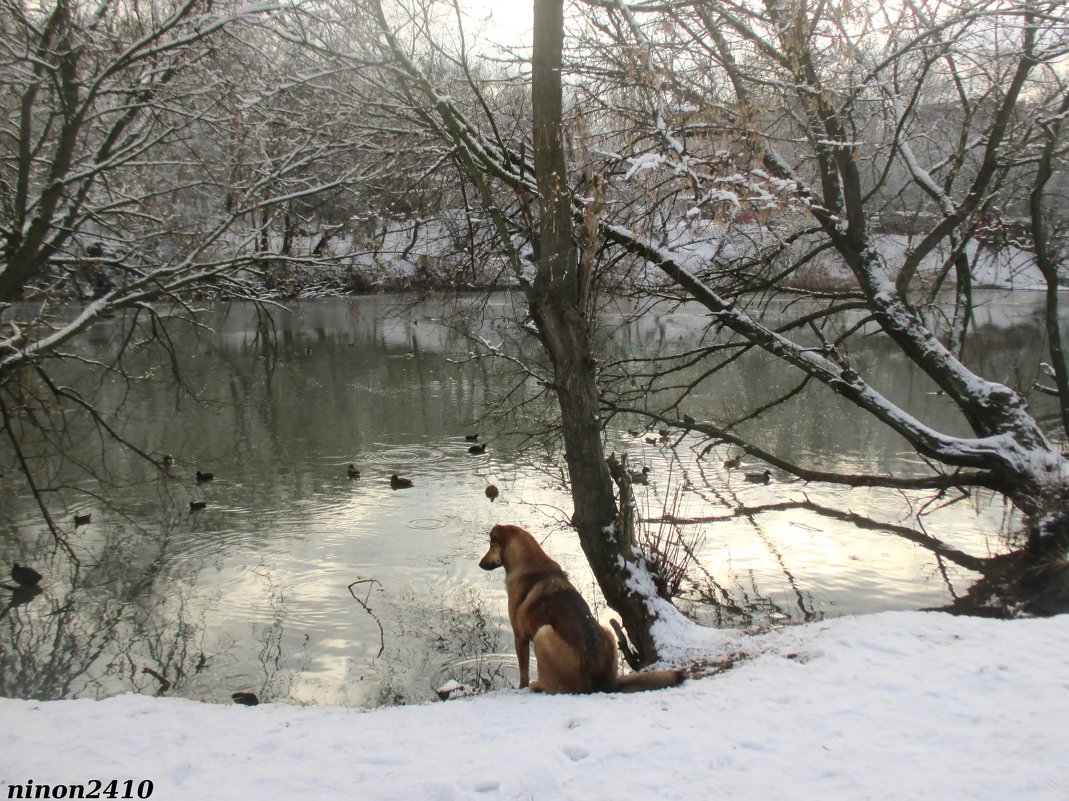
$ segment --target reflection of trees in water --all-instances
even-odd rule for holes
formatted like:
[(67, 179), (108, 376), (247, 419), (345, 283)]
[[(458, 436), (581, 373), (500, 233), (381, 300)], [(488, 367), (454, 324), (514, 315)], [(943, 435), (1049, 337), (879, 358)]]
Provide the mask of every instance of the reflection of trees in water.
[[(208, 667), (203, 647), (204, 613), (194, 622), (188, 589), (199, 571), (181, 552), (176, 535), (182, 516), (171, 515), (154, 536), (141, 527), (126, 525), (98, 526), (105, 533), (88, 549), (83, 542), (75, 560), (59, 549), (48, 562), (39, 564), (44, 575), (43, 590), (26, 603), (8, 606), (0, 620), (0, 695), (17, 698), (56, 699), (90, 695), (96, 697), (125, 689), (155, 694), (180, 692), (194, 675)], [(47, 551), (41, 541), (22, 550), (38, 554)]]
[[(52, 453), (48, 477), (56, 504), (85, 504), (93, 510), (93, 525), (79, 529), (67, 554), (41, 558), (53, 541), (24, 543), (11, 552), (35, 555), (34, 563), (46, 573), (45, 593), (3, 612), (10, 595), (0, 589), (0, 694), (13, 697), (54, 698), (102, 695), (119, 691), (226, 698), (232, 690), (255, 690), (264, 700), (291, 698), (303, 671), (316, 657), (289, 630), (285, 599), (268, 572), (262, 575), (269, 606), (263, 621), (249, 627), (256, 651), (245, 654), (248, 633), (231, 636), (196, 587), (199, 542), (189, 534), (210, 519), (220, 488), (193, 484), (193, 470), (204, 466), (229, 480), (227, 503), (252, 510), (293, 505), (317, 490), (315, 474), (278, 464), (278, 453), (293, 452), (293, 441), (308, 444), (296, 458), (325, 449), (306, 435), (309, 397), (320, 401), (315, 414), (338, 423), (310, 435), (358, 444), (372, 436), (389, 439), (392, 427), (406, 431), (410, 419), (448, 417), (452, 426), (458, 417), (454, 407), (438, 409), (428, 405), (429, 392), (392, 392), (388, 387), (405, 385), (398, 372), (417, 370), (426, 389), (432, 370), (449, 370), (453, 399), (474, 419), (495, 366), (485, 359), (442, 368), (442, 352), (470, 352), (469, 340), (455, 332), (425, 347), (430, 328), (400, 318), (385, 341), (381, 321), (370, 317), (354, 327), (352, 310), (306, 330), (301, 320), (252, 308), (238, 312), (257, 315), (237, 339), (224, 334), (236, 321), (223, 314), (214, 322), (220, 331), (173, 326), (194, 358), (182, 366), (181, 377), (195, 402), (166, 380), (140, 383), (136, 397), (127, 387), (103, 388), (101, 406), (115, 413), (113, 421), (155, 455), (174, 454), (173, 467), (147, 470), (143, 463), (104, 449), (91, 422), (76, 418), (62, 431), (63, 447), (42, 441), (39, 451)], [(434, 653), (455, 636), (463, 653), (477, 653), (464, 637), (486, 625), (477, 608), (474, 617), (432, 609), (412, 630), (441, 631)], [(109, 327), (88, 343), (86, 353), (102, 359), (113, 353), (114, 333)], [(374, 401), (353, 387), (353, 354), (360, 362), (358, 380), (388, 389)], [(62, 377), (87, 391), (95, 379), (73, 364)], [(271, 481), (242, 481), (225, 467), (233, 458), (245, 474), (272, 476)], [(159, 366), (142, 357), (128, 367), (162, 380)], [(188, 514), (188, 502), (207, 497), (211, 503), (199, 519)], [(253, 517), (249, 528), (263, 533), (269, 526)], [(88, 467), (97, 482), (78, 485)]]
[[(692, 520), (680, 514), (680, 496), (676, 494), (670, 504), (665, 502), (659, 520), (645, 519), (643, 525), (668, 523), (679, 528), (743, 519), (779, 569), (795, 600), (793, 611), (762, 592), (752, 571), (733, 576), (729, 584), (718, 579), (702, 562), (697, 553), (699, 544), (698, 537), (681, 535), (677, 538), (690, 563), (687, 579), (677, 596), (690, 616), (703, 623), (720, 627), (745, 627), (770, 624), (795, 619), (810, 621), (822, 617), (815, 607), (812, 593), (802, 588), (777, 543), (760, 522), (758, 513), (747, 510), (736, 490), (740, 476), (732, 487), (730, 471), (710, 471), (706, 462), (682, 458), (673, 445), (665, 441), (664, 446), (669, 456), (668, 486), (676, 482), (700, 499), (707, 508), (734, 510), (729, 514)], [(704, 533), (699, 536), (703, 541), (708, 535)]]
[(77, 690), (75, 684), (88, 684), (91, 669), (115, 638), (123, 612), (120, 604), (106, 605), (91, 617), (84, 615), (75, 600), (69, 597), (61, 599), (53, 597), (49, 591), (44, 591), (28, 602), (7, 608), (0, 631), (3, 642), (0, 652), (0, 695), (7, 697), (43, 700), (71, 697)]
[[(692, 579), (692, 583), (687, 593), (680, 597), (683, 612), (699, 623), (720, 628), (764, 628), (791, 620), (795, 617), (790, 611), (779, 604), (769, 595), (763, 595), (751, 570), (746, 577), (735, 575), (730, 586), (723, 585), (713, 576), (703, 570), (701, 575)], [(803, 610), (803, 620), (821, 619), (820, 613)]]
[(365, 701), (366, 706), (424, 702), (436, 697), (427, 677), (453, 678), (475, 685), (488, 678), (496, 679), (495, 687), (508, 686), (508, 678), (501, 675), (493, 656), (513, 647), (511, 633), (505, 630), (496, 615), (489, 614), (478, 591), (471, 586), (442, 584), (429, 592), (410, 590), (401, 592), (391, 604), (386, 623), (386, 645), (383, 658), (375, 661), (367, 678), (373, 678), (376, 689)]
[[(260, 628), (260, 645), (256, 662), (261, 674), (259, 682), (251, 681), (250, 686), (239, 689), (256, 691), (261, 700), (281, 700), (289, 697), (301, 670), (301, 662), (307, 663), (308, 655), (305, 647), (308, 642), (307, 634), (303, 640), (301, 658), (287, 654), (283, 645), (286, 617), (284, 590), (275, 584), (271, 572), (265, 569), (256, 572), (268, 583), (272, 618)], [(294, 661), (294, 665), (286, 666), (289, 659)]]
[[(803, 495), (799, 498), (750, 503), (737, 491), (747, 483), (740, 474), (703, 459), (711, 450), (703, 443), (689, 449), (700, 454), (696, 459), (678, 448), (682, 438), (674, 443), (665, 438), (658, 443), (670, 467), (663, 485), (683, 487), (701, 501), (702, 513), (692, 517), (680, 512), (679, 494), (661, 501), (660, 515), (650, 515), (641, 522), (646, 527), (670, 525), (681, 531), (693, 528), (700, 533), (679, 533), (674, 541), (678, 552), (669, 559), (687, 558), (687, 577), (675, 595), (686, 614), (700, 622), (721, 627), (767, 626), (788, 621), (809, 621), (822, 618), (812, 593), (803, 587), (774, 536), (761, 521), (766, 514), (799, 511), (841, 522), (861, 531), (884, 532), (930, 552), (952, 610), (976, 609), (981, 599), (990, 607), (992, 598), (1005, 591), (1010, 568), (1019, 564), (1005, 556), (975, 556), (945, 543), (925, 530), (924, 519), (928, 514), (971, 498), (971, 494), (940, 493), (909, 509), (918, 527), (885, 522), (847, 509), (821, 504)], [(795, 601), (791, 605), (779, 602), (761, 586), (753, 570), (734, 575), (726, 582), (717, 577), (698, 557), (698, 545), (708, 537), (710, 525), (735, 524), (743, 520), (777, 567)], [(1029, 603), (1049, 611), (1056, 602), (1069, 609), (1069, 571), (1052, 579), (1053, 569), (1039, 571), (1046, 578), (1037, 598), (1025, 602), (1018, 593), (998, 604), (1006, 614), (1013, 603)], [(980, 582), (964, 596), (955, 590), (947, 563), (980, 575)], [(657, 503), (657, 493), (646, 487), (648, 506)], [(655, 553), (654, 560), (665, 556)]]
[[(737, 513), (752, 521), (759, 531), (757, 520), (763, 513), (802, 510), (851, 524), (857, 529), (884, 532), (919, 546), (930, 553), (950, 601), (942, 607), (945, 611), (994, 617), (1013, 617), (1022, 614), (1052, 615), (1069, 611), (1069, 570), (1062, 561), (1036, 557), (1026, 551), (979, 557), (952, 547), (941, 540), (916, 529), (879, 520), (858, 513), (803, 500), (737, 507)], [(731, 588), (724, 587), (699, 564), (701, 575), (694, 578), (689, 594), (682, 594), (681, 600), (694, 604), (690, 615), (703, 622), (712, 621), (717, 625), (744, 626), (768, 624), (791, 619), (810, 620), (819, 618), (821, 613), (814, 611), (812, 594), (799, 590), (781, 556), (769, 545), (797, 599), (797, 611), (792, 611), (763, 596), (752, 576), (747, 588), (737, 575)], [(964, 593), (956, 591), (947, 566), (948, 562), (977, 574), (979, 579)], [(735, 519), (735, 512), (687, 519), (678, 518), (671, 521), (680, 525), (708, 525)], [(771, 543), (771, 539), (762, 534), (762, 541)]]

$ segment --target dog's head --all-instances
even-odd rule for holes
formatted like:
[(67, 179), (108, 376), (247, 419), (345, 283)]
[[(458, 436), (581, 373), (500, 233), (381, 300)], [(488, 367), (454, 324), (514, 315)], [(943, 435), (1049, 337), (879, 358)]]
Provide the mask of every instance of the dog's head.
[(489, 549), (479, 562), (479, 566), (485, 570), (492, 570), (503, 566), (508, 570), (506, 555), (509, 544), (518, 538), (530, 535), (520, 527), (511, 525), (496, 525), (490, 530), (490, 545)]

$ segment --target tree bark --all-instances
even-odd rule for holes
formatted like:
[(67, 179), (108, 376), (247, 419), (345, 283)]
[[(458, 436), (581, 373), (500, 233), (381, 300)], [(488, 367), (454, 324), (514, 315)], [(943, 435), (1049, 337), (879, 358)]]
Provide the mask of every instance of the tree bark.
[(620, 614), (631, 641), (632, 654), (624, 654), (632, 664), (646, 664), (657, 659), (656, 648), (651, 633), (652, 613), (645, 598), (626, 586), (631, 571), (640, 565), (619, 521), (613, 483), (604, 457), (595, 361), (593, 356), (589, 325), (579, 306), (580, 291), (572, 226), (572, 199), (568, 185), (563, 140), (561, 69), (563, 42), (563, 0), (534, 0), (533, 100), (534, 156), (539, 196), (539, 256), (537, 274), (528, 291), (531, 312), (554, 368), (555, 386), (561, 412), (567, 464), (574, 507), (572, 520), (589, 563), (609, 606)]

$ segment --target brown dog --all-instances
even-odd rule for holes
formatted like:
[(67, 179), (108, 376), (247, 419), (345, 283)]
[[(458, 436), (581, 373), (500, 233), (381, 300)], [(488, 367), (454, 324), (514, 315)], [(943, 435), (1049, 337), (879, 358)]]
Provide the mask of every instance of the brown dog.
[(611, 633), (597, 622), (584, 599), (569, 581), (559, 564), (547, 555), (528, 531), (513, 525), (497, 525), (490, 532), (490, 548), (479, 564), (485, 570), (505, 567), (509, 617), (512, 625), (519, 664), (521, 688), (529, 685), (529, 647), (533, 643), (538, 666), (539, 679), (530, 683), (531, 690), (551, 693), (625, 692), (657, 689), (678, 685), (685, 679), (682, 671), (656, 671), (619, 676), (616, 645)]

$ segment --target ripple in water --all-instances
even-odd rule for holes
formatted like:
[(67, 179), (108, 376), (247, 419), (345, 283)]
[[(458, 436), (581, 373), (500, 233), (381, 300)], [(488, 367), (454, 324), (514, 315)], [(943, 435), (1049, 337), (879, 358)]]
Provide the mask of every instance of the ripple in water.
[(420, 518), (411, 520), (406, 523), (407, 528), (418, 530), (430, 530), (442, 528), (445, 524), (445, 521), (437, 518)]
[(446, 453), (436, 448), (419, 449), (376, 446), (375, 451), (363, 455), (363, 463), (368, 467), (390, 467), (404, 465), (424, 464), (442, 461), (446, 458)]
[[(470, 688), (473, 694), (477, 694), (504, 689), (519, 688), (519, 670), (517, 657), (513, 654), (495, 653), (488, 653), (474, 657), (451, 661), (442, 665), (433, 676), (431, 689), (436, 691), (451, 680)], [(532, 653), (531, 666), (531, 676), (537, 675), (536, 662)]]

